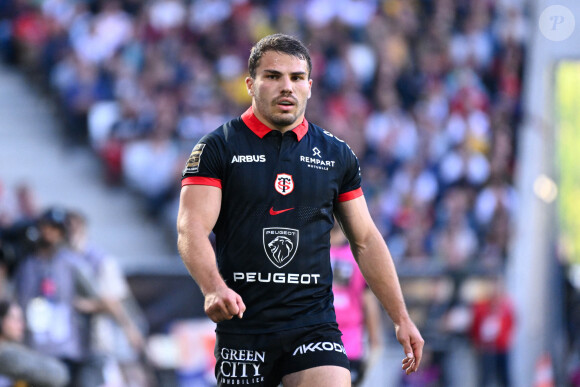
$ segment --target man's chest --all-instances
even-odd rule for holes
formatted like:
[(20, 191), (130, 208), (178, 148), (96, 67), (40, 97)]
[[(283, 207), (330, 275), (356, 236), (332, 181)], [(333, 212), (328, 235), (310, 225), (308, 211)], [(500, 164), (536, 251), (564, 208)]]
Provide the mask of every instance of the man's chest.
[(267, 139), (260, 144), (252, 143), (229, 150), (227, 156), (227, 171), (223, 184), (224, 193), (244, 202), (282, 202), (295, 205), (302, 203), (309, 203), (323, 205), (334, 200), (338, 194), (339, 188), (343, 173), (340, 168), (340, 164), (327, 145), (323, 144), (310, 143), (306, 141), (300, 143), (290, 138), (275, 138)]

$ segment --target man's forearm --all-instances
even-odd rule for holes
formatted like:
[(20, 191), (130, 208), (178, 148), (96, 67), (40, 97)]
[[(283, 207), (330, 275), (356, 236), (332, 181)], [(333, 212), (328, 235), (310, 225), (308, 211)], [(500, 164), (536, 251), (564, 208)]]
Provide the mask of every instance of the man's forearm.
[(217, 267), (214, 250), (208, 238), (204, 236), (193, 236), (194, 232), (180, 232), (178, 239), (178, 249), (184, 263), (190, 274), (196, 282), (204, 295), (218, 288), (226, 285), (219, 272)]
[(399, 281), (393, 261), (389, 251), (381, 235), (377, 232), (372, 234), (367, 240), (357, 245), (352, 245), (353, 253), (356, 258), (362, 273), (373, 292), (377, 297), (395, 324), (399, 324), (403, 321), (409, 318), (402, 293)]
[(220, 275), (217, 267), (215, 253), (209, 239), (210, 234), (218, 218), (221, 204), (221, 190), (215, 187), (190, 185), (182, 188), (177, 223), (178, 239), (177, 243), (179, 252), (184, 263), (189, 272), (200, 288), (204, 296), (224, 286), (225, 283)]

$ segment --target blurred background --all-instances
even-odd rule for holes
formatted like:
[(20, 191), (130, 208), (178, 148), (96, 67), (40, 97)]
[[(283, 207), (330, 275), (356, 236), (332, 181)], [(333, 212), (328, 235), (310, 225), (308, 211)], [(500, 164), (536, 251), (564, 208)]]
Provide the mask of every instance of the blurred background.
[[(244, 111), (251, 103), (244, 86), (249, 51), (255, 40), (279, 31), (299, 37), (309, 46), (313, 63), (313, 92), (305, 117), (348, 142), (361, 161), (365, 198), (395, 260), (409, 309), (427, 342), (421, 372), (407, 377), (400, 370), (401, 351), (387, 315), (383, 317), (384, 348), (370, 361), (363, 386), (580, 386), (580, 168), (580, 33), (574, 22), (580, 18), (579, 1), (478, 0), (297, 0), (273, 1), (215, 0), (0, 0), (0, 298), (13, 297), (19, 264), (36, 249), (38, 218), (56, 207), (84, 214), (90, 241), (118, 264), (131, 307), (127, 309), (145, 339), (133, 358), (149, 382), (109, 377), (108, 386), (213, 386), (213, 326), (203, 313), (203, 299), (177, 255), (175, 226), (181, 173), (192, 147), (205, 134)], [(107, 354), (123, 369), (123, 359)]]

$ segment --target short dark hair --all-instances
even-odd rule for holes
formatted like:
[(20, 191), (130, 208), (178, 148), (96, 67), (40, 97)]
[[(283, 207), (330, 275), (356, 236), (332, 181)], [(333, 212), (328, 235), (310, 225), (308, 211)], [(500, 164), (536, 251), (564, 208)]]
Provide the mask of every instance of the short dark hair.
[(289, 35), (279, 33), (275, 34), (269, 35), (260, 40), (252, 47), (248, 63), (249, 76), (254, 79), (256, 75), (256, 69), (262, 56), (269, 51), (273, 51), (297, 57), (302, 60), (306, 60), (308, 68), (308, 75), (309, 79), (312, 69), (312, 64), (309, 52), (306, 46), (298, 39)]
[(63, 232), (67, 230), (67, 223), (68, 211), (63, 208), (54, 206), (56, 207), (50, 207), (44, 211), (41, 215), (38, 220), (38, 225), (50, 225), (61, 229)]

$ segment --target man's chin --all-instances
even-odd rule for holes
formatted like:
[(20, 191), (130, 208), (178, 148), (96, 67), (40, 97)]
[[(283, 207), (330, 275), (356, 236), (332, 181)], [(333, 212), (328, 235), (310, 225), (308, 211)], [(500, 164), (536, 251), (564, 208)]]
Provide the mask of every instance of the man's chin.
[(279, 114), (272, 118), (272, 123), (276, 125), (276, 126), (285, 127), (291, 125), (296, 121), (296, 117), (292, 114), (288, 113), (284, 114)]

